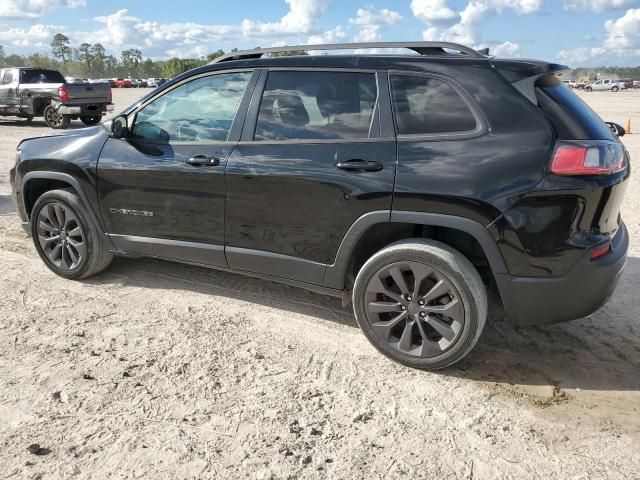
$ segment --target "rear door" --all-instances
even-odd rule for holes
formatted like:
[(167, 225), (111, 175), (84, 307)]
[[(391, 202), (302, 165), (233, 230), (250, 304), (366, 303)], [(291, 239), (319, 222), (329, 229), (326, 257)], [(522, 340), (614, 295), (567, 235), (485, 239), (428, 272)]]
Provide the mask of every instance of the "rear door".
[(396, 160), (396, 148), (385, 75), (373, 71), (344, 71), (274, 69), (263, 74), (253, 97), (241, 141), (234, 150), (227, 165), (226, 250), (229, 267), (322, 285), (326, 265), (334, 263), (339, 245), (348, 229), (361, 216), (374, 210), (390, 210), (391, 206)]
[(130, 136), (125, 139), (110, 138), (102, 149), (98, 165), (98, 187), (101, 210), (108, 232), (119, 250), (132, 253), (139, 253), (215, 266), (225, 266), (224, 249), (225, 167), (229, 156), (239, 137), (256, 76), (252, 71), (228, 71), (209, 73), (191, 78), (147, 101), (129, 116)]

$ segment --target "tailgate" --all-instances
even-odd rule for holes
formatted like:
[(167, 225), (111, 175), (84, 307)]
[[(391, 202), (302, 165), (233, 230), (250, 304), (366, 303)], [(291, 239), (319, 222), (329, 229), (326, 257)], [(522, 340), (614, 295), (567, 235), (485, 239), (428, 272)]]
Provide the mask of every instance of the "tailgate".
[(110, 94), (109, 96), (110, 85), (106, 84), (67, 84), (67, 88), (69, 93), (69, 102), (64, 102), (69, 105), (77, 105), (99, 103), (110, 103)]

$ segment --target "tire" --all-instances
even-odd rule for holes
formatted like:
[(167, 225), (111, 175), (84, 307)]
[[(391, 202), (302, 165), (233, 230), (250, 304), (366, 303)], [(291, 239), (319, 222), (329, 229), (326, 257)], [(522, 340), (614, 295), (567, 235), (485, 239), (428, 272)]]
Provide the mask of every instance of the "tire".
[(25, 117), (26, 124), (27, 123), (31, 123), (33, 121), (34, 117), (32, 116), (29, 116)]
[(80, 119), (85, 125), (89, 126), (93, 126), (99, 124), (102, 120), (103, 116), (94, 116), (92, 117), (80, 117)]
[(585, 90), (587, 92), (592, 92), (592, 88), (590, 87), (586, 87)]
[[(39, 255), (47, 267), (61, 277), (74, 280), (88, 277), (98, 273), (107, 268), (113, 259), (113, 255), (109, 250), (105, 236), (98, 230), (87, 210), (73, 190), (66, 189), (46, 192), (38, 198), (32, 210), (31, 219), (31, 231), (34, 244)], [(53, 252), (59, 247), (58, 253)], [(59, 228), (61, 223), (64, 228)], [(57, 235), (58, 241), (54, 240)]]
[(52, 105), (48, 105), (45, 109), (43, 113), (45, 121), (48, 126), (53, 129), (65, 129), (69, 127), (71, 120), (69, 116), (58, 113)]
[[(364, 334), (376, 349), (394, 361), (413, 368), (435, 370), (450, 366), (464, 358), (473, 348), (478, 340), (486, 322), (488, 303), (486, 290), (478, 272), (467, 258), (447, 245), (436, 241), (417, 239), (391, 245), (372, 256), (361, 268), (356, 278), (353, 293), (353, 302), (356, 319)], [(403, 290), (408, 291), (412, 296), (400, 296)], [(415, 288), (415, 277), (422, 279)], [(399, 288), (399, 282), (404, 282), (406, 288)]]
[(617, 92), (619, 91), (619, 87), (615, 86), (613, 88), (612, 86), (612, 90), (613, 92)]

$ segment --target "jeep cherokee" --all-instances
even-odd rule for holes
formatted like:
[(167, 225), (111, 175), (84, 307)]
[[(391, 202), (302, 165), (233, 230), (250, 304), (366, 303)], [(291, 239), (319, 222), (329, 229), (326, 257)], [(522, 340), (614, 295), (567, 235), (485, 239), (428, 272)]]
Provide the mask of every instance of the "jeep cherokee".
[[(26, 140), (20, 143), (11, 179), (19, 214), (42, 260), (54, 273), (69, 279), (80, 279), (104, 270), (114, 255), (142, 255), (248, 274), (351, 300), (360, 329), (380, 352), (408, 366), (433, 370), (451, 365), (469, 353), (481, 334), (487, 315), (487, 291), (495, 288), (509, 318), (519, 324), (543, 324), (585, 317), (600, 307), (612, 294), (626, 260), (628, 234), (619, 213), (630, 170), (629, 155), (618, 138), (597, 115), (557, 78), (565, 66), (540, 61), (493, 58), (467, 47), (451, 43), (417, 42), (302, 46), (235, 52), (169, 81), (104, 125), (53, 136)], [(329, 50), (357, 48), (405, 48), (412, 54), (264, 56), (284, 50)]]

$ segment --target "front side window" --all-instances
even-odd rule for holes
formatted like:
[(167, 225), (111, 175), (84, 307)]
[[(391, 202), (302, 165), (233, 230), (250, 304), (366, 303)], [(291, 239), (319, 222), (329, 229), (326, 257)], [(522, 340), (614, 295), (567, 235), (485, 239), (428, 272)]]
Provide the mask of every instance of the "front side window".
[(375, 74), (368, 73), (302, 71), (277, 71), (269, 73), (260, 107), (254, 139), (260, 141), (331, 139), (361, 139), (368, 138), (377, 99), (377, 84)]
[(468, 105), (453, 87), (441, 80), (435, 78), (412, 75), (391, 75), (392, 93), (398, 134), (436, 134), (475, 131), (477, 124), (476, 120)]
[(251, 72), (241, 72), (213, 75), (200, 78), (181, 85), (149, 103), (138, 112), (132, 130), (132, 136), (140, 139), (164, 142), (204, 142), (227, 141), (234, 118), (251, 76)]

